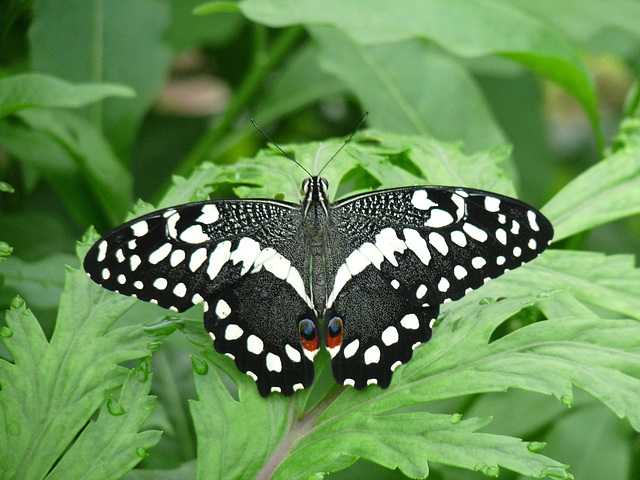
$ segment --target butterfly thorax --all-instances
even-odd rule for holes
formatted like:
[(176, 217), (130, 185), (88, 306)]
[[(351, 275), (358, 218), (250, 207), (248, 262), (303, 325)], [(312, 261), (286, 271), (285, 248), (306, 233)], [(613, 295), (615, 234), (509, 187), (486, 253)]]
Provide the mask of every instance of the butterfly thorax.
[(325, 308), (327, 292), (327, 273), (325, 267), (327, 240), (329, 234), (331, 222), (330, 215), (330, 205), (327, 194), (328, 184), (326, 179), (316, 176), (305, 179), (302, 185), (304, 196), (302, 203), (302, 210), (301, 231), (310, 254), (310, 274), (312, 290), (311, 294), (316, 312), (321, 315)]

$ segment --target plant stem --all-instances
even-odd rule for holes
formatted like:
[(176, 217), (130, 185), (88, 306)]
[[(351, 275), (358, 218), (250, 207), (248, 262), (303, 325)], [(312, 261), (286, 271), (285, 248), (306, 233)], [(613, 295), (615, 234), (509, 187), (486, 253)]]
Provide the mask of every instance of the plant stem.
[(195, 167), (206, 159), (213, 146), (223, 138), (239, 116), (260, 89), (266, 77), (298, 41), (303, 32), (302, 27), (294, 27), (283, 31), (274, 41), (271, 49), (267, 54), (258, 46), (264, 43), (264, 37), (259, 29), (255, 33), (256, 37), (255, 42), (258, 47), (252, 66), (233, 98), (229, 106), (214, 127), (205, 134), (181, 163), (176, 170), (176, 175), (187, 176)]

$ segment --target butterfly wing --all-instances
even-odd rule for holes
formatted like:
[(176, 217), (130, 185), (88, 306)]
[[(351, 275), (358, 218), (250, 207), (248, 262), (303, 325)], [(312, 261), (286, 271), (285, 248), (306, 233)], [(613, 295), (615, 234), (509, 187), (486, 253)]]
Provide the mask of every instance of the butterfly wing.
[[(203, 302), (205, 310), (205, 326), (214, 339), (214, 348), (234, 359), (239, 369), (255, 379), (263, 397), (276, 390), (289, 396), (296, 389), (310, 385), (313, 378), (313, 356), (319, 345), (311, 337), (317, 330), (317, 318), (310, 299), (308, 282), (309, 260), (297, 228), (300, 221), (300, 205), (268, 200), (228, 200), (192, 203), (157, 211), (128, 222), (102, 237), (89, 251), (84, 261), (84, 269), (94, 281), (108, 289), (181, 312)], [(300, 324), (304, 319), (307, 326), (305, 342), (301, 342)]]
[[(331, 349), (333, 374), (339, 383), (350, 384), (360, 389), (374, 382), (384, 388), (388, 386), (394, 369), (411, 358), (413, 349), (431, 337), (431, 327), (442, 303), (460, 298), (467, 292), (536, 257), (547, 247), (553, 237), (553, 229), (547, 219), (529, 205), (514, 199), (485, 191), (452, 187), (407, 187), (359, 195), (334, 203), (332, 213), (337, 243), (342, 243), (341, 251), (349, 252), (345, 259), (336, 262), (328, 282), (330, 286), (325, 315), (327, 344), (340, 343), (338, 348)], [(339, 330), (341, 337), (339, 342), (331, 337)], [(330, 329), (338, 322), (338, 318), (342, 328)]]

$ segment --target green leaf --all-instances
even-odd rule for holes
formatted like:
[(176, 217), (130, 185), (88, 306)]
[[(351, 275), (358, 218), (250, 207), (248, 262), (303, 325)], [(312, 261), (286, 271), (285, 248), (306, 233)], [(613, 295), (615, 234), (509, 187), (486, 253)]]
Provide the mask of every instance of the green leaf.
[(554, 225), (556, 241), (615, 220), (640, 213), (640, 119), (629, 119), (621, 126), (625, 136), (625, 143), (614, 153), (593, 166), (566, 185), (544, 208), (544, 212)]
[[(640, 321), (640, 270), (635, 267), (634, 257), (630, 255), (617, 255), (607, 256), (603, 254), (592, 252), (547, 250), (542, 256), (531, 263), (508, 274), (510, 286), (514, 294), (522, 295), (528, 292), (551, 292), (555, 295), (566, 293), (588, 307), (594, 306), (609, 312), (616, 312)], [(501, 296), (501, 282), (494, 285), (492, 281), (482, 289), (485, 294), (497, 298)], [(560, 297), (563, 302), (567, 297)], [(584, 315), (584, 310), (578, 310)], [(589, 316), (593, 318), (593, 313)]]
[[(0, 404), (3, 414), (0, 424), (0, 462), (5, 468), (4, 474), (7, 478), (40, 479), (45, 477), (52, 467), (62, 459), (96, 410), (105, 400), (105, 392), (123, 385), (128, 376), (128, 371), (120, 363), (149, 355), (147, 345), (150, 339), (139, 326), (111, 329), (116, 320), (134, 304), (134, 299), (117, 296), (92, 283), (83, 271), (68, 268), (64, 292), (61, 298), (55, 330), (50, 341), (45, 337), (36, 319), (21, 299), (15, 301), (6, 318), (7, 326), (2, 339), (13, 361), (0, 360)], [(126, 411), (130, 395), (137, 395), (136, 406), (127, 409), (133, 414), (131, 429), (137, 426), (148, 411), (147, 385), (135, 387), (132, 383), (124, 389), (120, 400)], [(144, 448), (153, 444), (156, 434), (145, 434), (134, 441)], [(92, 462), (92, 456), (74, 457), (82, 465)], [(132, 464), (136, 451), (132, 448), (126, 452), (128, 464)], [(106, 421), (95, 427), (115, 428), (113, 423)], [(122, 442), (133, 442), (130, 429)], [(86, 244), (80, 252), (83, 256), (87, 248)]]
[(122, 387), (117, 403), (119, 408), (118, 412), (109, 411), (108, 405), (104, 404), (97, 420), (90, 422), (53, 470), (47, 477), (48, 480), (95, 479), (121, 478), (147, 455), (146, 450), (157, 444), (162, 432), (149, 430), (141, 432), (142, 426), (152, 410), (155, 398), (148, 395), (151, 384), (151, 375), (141, 382), (134, 369), (129, 374)]
[(9, 184), (5, 182), (0, 182), (0, 192), (10, 193), (14, 193), (15, 191), (15, 189)]
[[(86, 223), (111, 227), (120, 222), (130, 207), (132, 200), (132, 188), (133, 182), (130, 174), (115, 156), (110, 146), (99, 132), (74, 112), (41, 110), (22, 111), (19, 115), (27, 126), (5, 123), (0, 132), (0, 140), (9, 151), (23, 162), (34, 167), (47, 178), (65, 201), (72, 212)], [(101, 205), (101, 210), (96, 210), (96, 205)]]
[(7, 295), (7, 290), (13, 295), (20, 294), (30, 306), (37, 308), (57, 308), (63, 288), (65, 278), (64, 269), (65, 265), (72, 265), (77, 264), (77, 257), (67, 254), (55, 253), (51, 255), (33, 262), (26, 262), (14, 256), (7, 258), (0, 272), (3, 282), (1, 289), (3, 297)]
[(347, 2), (340, 0), (312, 0), (304, 2), (273, 0), (244, 0), (238, 4), (243, 13), (251, 20), (274, 27), (297, 25), (331, 25), (363, 45), (375, 45), (397, 42), (415, 38), (429, 39), (447, 51), (464, 58), (474, 58), (497, 55), (513, 60), (559, 83), (579, 101), (589, 116), (593, 127), (601, 142), (594, 82), (578, 52), (566, 39), (563, 33), (552, 24), (543, 22), (535, 15), (500, 0), (455, 0), (446, 2), (417, 0), (403, 0), (392, 2), (377, 0), (364, 3)]
[(60, 108), (79, 108), (109, 97), (134, 97), (134, 91), (130, 88), (123, 85), (105, 84), (74, 84), (48, 75), (36, 73), (29, 73), (0, 78), (0, 118), (24, 109), (41, 107)]
[(6, 261), (13, 251), (13, 249), (10, 245), (3, 241), (0, 241), (0, 263), (2, 263)]
[(329, 27), (313, 26), (310, 31), (319, 48), (319, 62), (324, 69), (342, 81), (371, 113), (367, 122), (375, 128), (391, 132), (428, 135), (450, 141), (462, 141), (469, 152), (505, 143), (505, 137), (492, 114), (477, 83), (463, 65), (419, 39), (373, 46), (358, 44), (340, 30)]
[(138, 127), (165, 81), (170, 67), (171, 55), (164, 43), (163, 37), (168, 23), (169, 5), (162, 0), (140, 0), (133, 2), (122, 0), (106, 2), (98, 0), (66, 0), (65, 5), (65, 15), (60, 15), (60, 3), (56, 0), (44, 0), (35, 3), (29, 35), (32, 67), (39, 71), (46, 72), (71, 81), (82, 82), (111, 82), (128, 85), (136, 91), (135, 99), (120, 100), (114, 99), (91, 107), (89, 117), (92, 124), (103, 133), (118, 156), (122, 158), (127, 158), (138, 131)]

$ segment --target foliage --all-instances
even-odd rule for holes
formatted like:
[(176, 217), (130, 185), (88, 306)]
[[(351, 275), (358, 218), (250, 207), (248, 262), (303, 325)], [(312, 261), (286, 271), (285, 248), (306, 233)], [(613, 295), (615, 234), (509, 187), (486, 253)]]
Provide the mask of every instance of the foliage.
[[(64, 1), (9, 2), (0, 17), (0, 301), (8, 311), (0, 335), (0, 479), (89, 478), (334, 478), (476, 478), (480, 476), (627, 479), (640, 475), (637, 442), (640, 423), (640, 271), (637, 267), (640, 201), (640, 89), (625, 84), (626, 103), (609, 104), (595, 84), (596, 56), (604, 53), (619, 59), (616, 79), (639, 75), (640, 5), (634, 0), (539, 2), (487, 0), (423, 1), (257, 0), (199, 5), (200, 0)], [(554, 248), (533, 262), (442, 308), (433, 339), (396, 372), (390, 389), (357, 391), (333, 384), (326, 353), (317, 356), (315, 385), (289, 399), (275, 394), (263, 400), (250, 378), (238, 372), (232, 360), (214, 352), (197, 308), (179, 316), (99, 288), (80, 271), (80, 261), (99, 233), (150, 209), (218, 196), (297, 198), (304, 173), (272, 147), (255, 153), (262, 140), (248, 121), (249, 114), (278, 141), (324, 140), (280, 145), (311, 172), (318, 172), (343, 142), (339, 138), (355, 126), (364, 109), (371, 111), (367, 125), (324, 171), (334, 198), (370, 189), (413, 184), (455, 184), (524, 196), (552, 220), (556, 233)], [(559, 105), (568, 94), (582, 110)], [(205, 93), (196, 99), (197, 115), (190, 110), (191, 94)], [(543, 93), (556, 100), (544, 110)], [(576, 123), (588, 129), (575, 140)], [(562, 87), (566, 95), (559, 98), (551, 83)], [(556, 137), (549, 143), (544, 122)]]

